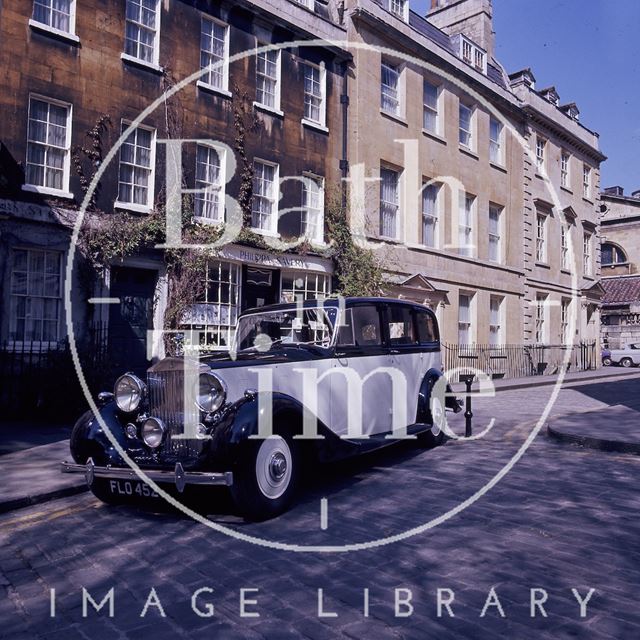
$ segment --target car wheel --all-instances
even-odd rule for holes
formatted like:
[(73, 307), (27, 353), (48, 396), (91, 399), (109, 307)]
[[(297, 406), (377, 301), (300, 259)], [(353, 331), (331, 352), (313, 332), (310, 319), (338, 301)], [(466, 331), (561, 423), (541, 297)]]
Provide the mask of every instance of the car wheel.
[[(444, 420), (446, 419), (445, 408), (440, 397), (434, 396), (432, 397), (430, 392), (429, 402), (432, 424), (430, 429), (417, 435), (417, 442), (420, 447), (428, 449), (436, 447), (444, 442), (444, 433), (442, 429)], [(431, 389), (434, 387), (432, 383)]]
[(623, 358), (620, 362), (621, 366), (628, 368), (632, 366), (633, 364), (633, 362), (631, 358)]
[(237, 507), (245, 518), (256, 521), (265, 520), (276, 516), (287, 510), (294, 497), (299, 475), (297, 448), (290, 438), (279, 435), (274, 435), (262, 440), (247, 441), (247, 447), (234, 473), (234, 480), (231, 489), (232, 495)]
[(611, 366), (612, 362), (611, 358), (610, 357), (606, 357), (602, 359), (602, 362), (603, 366)]

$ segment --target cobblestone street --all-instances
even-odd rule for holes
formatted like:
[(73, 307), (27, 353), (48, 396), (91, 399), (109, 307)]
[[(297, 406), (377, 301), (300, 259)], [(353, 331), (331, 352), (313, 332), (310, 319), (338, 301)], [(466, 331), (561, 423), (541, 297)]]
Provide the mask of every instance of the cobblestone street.
[[(181, 515), (144, 512), (128, 507), (108, 507), (88, 493), (5, 514), (0, 520), (1, 636), (9, 638), (241, 638), (329, 637), (376, 638), (634, 638), (640, 626), (636, 589), (640, 581), (640, 557), (637, 485), (640, 461), (635, 455), (605, 453), (553, 441), (543, 428), (511, 470), (485, 494), (437, 526), (371, 549), (337, 553), (291, 552), (231, 538)], [(316, 469), (292, 511), (261, 525), (244, 523), (231, 512), (230, 502), (222, 492), (212, 504), (212, 520), (246, 536), (293, 545), (353, 545), (410, 532), (454, 509), (481, 489), (521, 450), (552, 393), (552, 387), (498, 392), (496, 398), (476, 399), (474, 433), (480, 433), (493, 417), (497, 422), (485, 437), (471, 442), (451, 441), (436, 450), (423, 451), (408, 442), (353, 462)], [(640, 411), (640, 378), (592, 384), (564, 388), (549, 417), (621, 405)], [(113, 587), (113, 618), (107, 602), (98, 614), (90, 604), (83, 618), (83, 586), (98, 604)], [(328, 528), (320, 529), (320, 499), (328, 499)], [(454, 432), (464, 432), (462, 414), (450, 419)], [(51, 589), (55, 589), (55, 617), (51, 616)], [(615, 424), (604, 423), (602, 429), (615, 429)]]

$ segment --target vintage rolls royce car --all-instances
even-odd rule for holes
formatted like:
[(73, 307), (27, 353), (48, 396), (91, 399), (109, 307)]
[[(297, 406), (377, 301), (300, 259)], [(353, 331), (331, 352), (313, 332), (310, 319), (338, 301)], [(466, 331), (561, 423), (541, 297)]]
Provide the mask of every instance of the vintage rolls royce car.
[[(249, 519), (265, 519), (283, 512), (291, 503), (301, 472), (309, 457), (325, 462), (362, 453), (409, 437), (425, 448), (442, 443), (445, 407), (459, 411), (459, 402), (444, 391), (438, 326), (434, 313), (424, 306), (400, 300), (380, 298), (342, 298), (291, 304), (279, 304), (248, 310), (239, 316), (232, 350), (191, 357), (168, 357), (149, 367), (145, 381), (128, 372), (117, 379), (113, 392), (99, 394), (100, 414), (112, 437), (148, 478), (176, 497), (212, 484), (228, 486), (239, 510)], [(62, 463), (63, 472), (83, 472), (94, 495), (107, 502), (158, 496), (126, 462), (91, 411), (76, 422), (69, 442), (73, 461)]]

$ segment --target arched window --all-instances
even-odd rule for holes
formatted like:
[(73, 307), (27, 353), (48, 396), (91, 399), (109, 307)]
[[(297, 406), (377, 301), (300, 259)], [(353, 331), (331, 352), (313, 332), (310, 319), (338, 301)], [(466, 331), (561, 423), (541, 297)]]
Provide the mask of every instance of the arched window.
[(604, 243), (601, 248), (601, 259), (602, 265), (614, 265), (627, 263), (627, 258), (623, 250), (619, 247), (610, 243)]

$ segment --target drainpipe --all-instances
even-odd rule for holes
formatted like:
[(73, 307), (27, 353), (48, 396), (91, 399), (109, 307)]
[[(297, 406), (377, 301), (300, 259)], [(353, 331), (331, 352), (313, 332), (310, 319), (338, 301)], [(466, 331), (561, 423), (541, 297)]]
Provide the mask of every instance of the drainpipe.
[(342, 199), (342, 206), (345, 211), (347, 204), (347, 180), (349, 172), (348, 151), (348, 109), (349, 105), (348, 84), (348, 74), (349, 64), (347, 60), (342, 63), (342, 73), (343, 77), (342, 84), (342, 92), (340, 97), (340, 101), (342, 108), (342, 157), (340, 161), (340, 168), (342, 175), (341, 193)]

